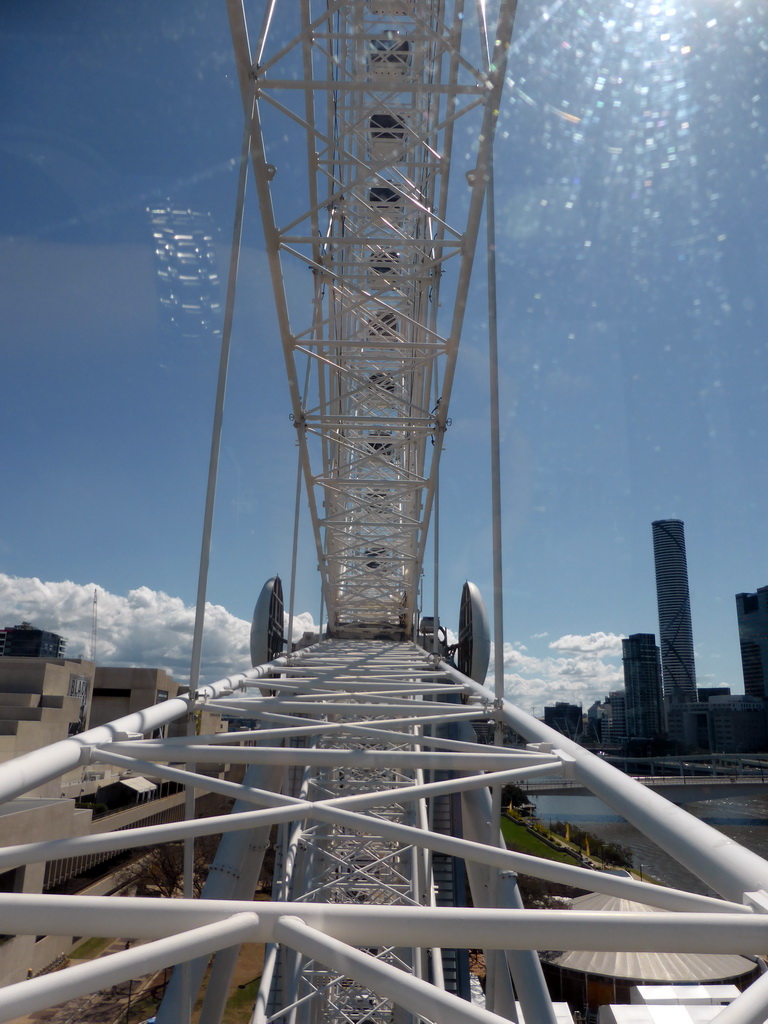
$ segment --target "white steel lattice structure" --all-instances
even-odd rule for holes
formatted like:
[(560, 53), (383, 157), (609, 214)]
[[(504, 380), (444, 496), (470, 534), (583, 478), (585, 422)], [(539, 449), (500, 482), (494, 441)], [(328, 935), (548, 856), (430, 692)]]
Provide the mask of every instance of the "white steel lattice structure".
[[(177, 698), (1, 766), (0, 794), (6, 802), (79, 765), (113, 765), (235, 798), (232, 814), (211, 818), (6, 847), (0, 850), (0, 871), (222, 832), (203, 901), (4, 893), (0, 898), (6, 934), (130, 935), (134, 948), (0, 989), (0, 1019), (6, 1020), (191, 959), (190, 970), (174, 975), (158, 1019), (186, 1019), (189, 993), (197, 991), (210, 955), (217, 951), (205, 993), (203, 1020), (219, 1020), (238, 946), (244, 940), (270, 943), (254, 1020), (503, 1020), (513, 1016), (515, 993), (528, 1020), (555, 1020), (533, 949), (648, 950), (749, 954), (765, 948), (768, 864), (508, 703), (497, 709), (484, 688), (411, 643), (329, 640), (313, 648), (202, 689), (198, 702), (259, 722), (259, 730), (174, 739), (140, 739), (187, 713), (188, 700)], [(522, 780), (545, 773), (576, 779), (675, 856), (723, 898), (712, 898), (503, 850), (490, 820), (487, 785)], [(517, 872), (650, 905), (658, 914), (523, 910), (513, 881)], [(494, 1013), (460, 999), (461, 950), (484, 948), (488, 966), (488, 999)], [(272, 903), (250, 901), (271, 826), (281, 825), (279, 883)], [(768, 991), (760, 979), (717, 1018), (723, 1024), (765, 1019)], [(467, 722), (499, 719), (529, 742), (499, 749), (474, 743)], [(242, 785), (206, 775), (206, 764), (248, 764)], [(458, 907), (457, 864), (465, 863), (475, 907)]]
[[(479, 227), (515, 5), (502, 5), (491, 71), (482, 66), (480, 36), (462, 2), (447, 5), (426, 0), (296, 5), (289, 22), (270, 25), (273, 16), (286, 18), (286, 7), (269, 4), (253, 62), (243, 11), (232, 3), (231, 16), (246, 115), (253, 118), (252, 156), (292, 401), (332, 637), (411, 639), (420, 576), (459, 341)], [(306, 135), (306, 167), (304, 172), (271, 162), (271, 143), (298, 129)], [(452, 182), (452, 142), (458, 130), (472, 135), (475, 159), (465, 178)], [(295, 283), (294, 263), (311, 270), (312, 299), (295, 310), (287, 292)], [(450, 194), (454, 186), (470, 197), (457, 205), (463, 221), (454, 221)]]
[[(503, 1), (488, 56), (476, 7), (433, 0), (333, 0), (327, 3), (269, 4), (252, 52), (243, 9), (233, 0), (230, 12), (253, 162), (303, 469), (318, 550), (331, 638), (284, 656), (0, 766), (0, 799), (10, 813), (14, 801), (77, 769), (105, 765), (230, 798), (232, 813), (121, 831), (110, 828), (0, 848), (0, 872), (222, 834), (201, 900), (0, 893), (4, 935), (130, 936), (133, 948), (0, 989), (0, 1020), (6, 1021), (177, 964), (157, 1019), (186, 1022), (193, 999), (204, 988), (202, 1021), (221, 1021), (237, 952), (243, 941), (267, 942), (264, 974), (252, 1018), (256, 1024), (483, 1022), (517, 1019), (517, 1003), (528, 1023), (555, 1021), (536, 949), (759, 953), (768, 949), (768, 864), (549, 729), (413, 642), (420, 576), (462, 321), (479, 227), (514, 4)], [(563, 775), (578, 781), (670, 853), (719, 895), (708, 897), (509, 852), (500, 840), (488, 788), (545, 774)], [(525, 910), (516, 887), (516, 872), (656, 907), (656, 914)], [(248, 723), (241, 731), (167, 738), (163, 730), (207, 707)], [(768, 984), (764, 976), (716, 1018), (720, 1024), (756, 1024), (768, 1018)], [(283, 123), (306, 136), (306, 171), (271, 163), (270, 140)], [(252, 899), (273, 826), (278, 826), (274, 899), (256, 903)], [(467, 950), (483, 949), (487, 968), (486, 1006), (467, 1001)], [(467, 123), (476, 156), (468, 175), (450, 177), (452, 138)], [(513, 731), (518, 746), (490, 747), (476, 741), (476, 723)], [(311, 272), (306, 305), (293, 301), (294, 261)], [(469, 193), (462, 224), (454, 221), (451, 188)], [(219, 776), (221, 762), (244, 769), (240, 783)], [(274, 622), (254, 648), (274, 651)], [(273, 587), (259, 607), (281, 608)]]

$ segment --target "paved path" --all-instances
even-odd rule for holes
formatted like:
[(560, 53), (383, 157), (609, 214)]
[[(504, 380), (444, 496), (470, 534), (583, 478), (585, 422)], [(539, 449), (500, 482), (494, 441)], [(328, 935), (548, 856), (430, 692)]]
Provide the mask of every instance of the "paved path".
[[(144, 992), (163, 983), (163, 971), (115, 986), (108, 990), (81, 997), (15, 1020), (10, 1024), (120, 1024), (124, 1022), (130, 994), (130, 1005), (135, 1005)], [(98, 956), (104, 956), (122, 951), (126, 948), (125, 940), (113, 940)], [(84, 961), (70, 959), (69, 965), (73, 966)]]

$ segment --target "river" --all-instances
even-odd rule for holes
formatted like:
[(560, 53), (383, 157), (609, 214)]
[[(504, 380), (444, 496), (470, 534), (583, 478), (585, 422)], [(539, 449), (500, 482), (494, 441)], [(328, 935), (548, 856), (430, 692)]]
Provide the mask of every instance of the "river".
[[(594, 796), (532, 796), (538, 815), (544, 825), (558, 820), (566, 821), (587, 831), (606, 841), (616, 842), (631, 849), (634, 855), (634, 867), (662, 883), (700, 893), (710, 892), (706, 886)], [(716, 828), (745, 847), (768, 860), (768, 796), (691, 803), (684, 808), (703, 822)]]

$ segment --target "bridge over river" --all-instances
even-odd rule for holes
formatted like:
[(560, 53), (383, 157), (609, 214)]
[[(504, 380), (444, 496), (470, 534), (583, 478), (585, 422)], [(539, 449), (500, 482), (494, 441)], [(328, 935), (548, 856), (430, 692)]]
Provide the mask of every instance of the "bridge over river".
[[(733, 775), (703, 776), (699, 775), (633, 776), (642, 785), (657, 792), (676, 804), (684, 804), (703, 801), (712, 801), (763, 795), (768, 793), (768, 777)], [(529, 795), (553, 795), (570, 794), (576, 796), (591, 795), (585, 787), (575, 780), (550, 778), (535, 780), (521, 787)]]

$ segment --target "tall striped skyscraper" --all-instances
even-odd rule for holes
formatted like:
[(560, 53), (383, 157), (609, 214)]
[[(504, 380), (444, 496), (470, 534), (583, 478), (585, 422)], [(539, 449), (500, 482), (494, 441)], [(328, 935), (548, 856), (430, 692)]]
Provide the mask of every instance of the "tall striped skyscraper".
[(658, 520), (652, 523), (659, 624), (659, 632), (664, 696), (676, 701), (695, 702), (697, 695), (686, 553), (683, 520)]

